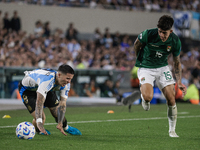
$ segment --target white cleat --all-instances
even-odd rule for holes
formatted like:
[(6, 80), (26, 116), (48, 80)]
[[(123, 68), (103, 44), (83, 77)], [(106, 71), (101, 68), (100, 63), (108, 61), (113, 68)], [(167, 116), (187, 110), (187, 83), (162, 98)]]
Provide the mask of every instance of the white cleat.
[(146, 101), (142, 99), (142, 106), (144, 110), (148, 111), (150, 108), (150, 102), (146, 102)]
[(175, 131), (169, 131), (169, 136), (172, 137), (179, 137), (176, 133)]

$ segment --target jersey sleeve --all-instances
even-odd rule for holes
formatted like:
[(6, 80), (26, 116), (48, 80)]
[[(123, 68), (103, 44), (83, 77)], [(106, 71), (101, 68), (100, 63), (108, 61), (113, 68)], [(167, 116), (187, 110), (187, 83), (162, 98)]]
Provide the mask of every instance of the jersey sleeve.
[(181, 51), (181, 42), (179, 38), (177, 43), (175, 43), (173, 54), (174, 57), (175, 55), (175, 57), (179, 55)]
[(42, 81), (38, 80), (37, 83), (38, 81), (38, 87), (37, 92), (38, 92), (44, 96), (45, 99), (48, 92), (49, 91), (53, 88), (54, 78), (50, 79), (52, 80)]
[(141, 32), (138, 36), (139, 41), (143, 44), (146, 44), (148, 41), (148, 30), (144, 30), (146, 31)]
[(60, 92), (60, 96), (61, 96), (67, 99), (68, 98), (68, 94), (70, 89), (70, 83), (68, 84), (63, 88), (61, 88)]

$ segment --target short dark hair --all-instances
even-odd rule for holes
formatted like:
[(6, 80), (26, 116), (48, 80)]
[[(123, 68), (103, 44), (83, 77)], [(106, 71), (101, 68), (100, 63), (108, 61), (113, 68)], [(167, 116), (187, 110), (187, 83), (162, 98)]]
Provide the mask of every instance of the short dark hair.
[(170, 30), (172, 28), (174, 21), (172, 17), (168, 15), (164, 15), (161, 17), (160, 18), (158, 22), (157, 27), (161, 29), (167, 31), (165, 30)]
[(69, 73), (74, 75), (75, 74), (74, 69), (70, 66), (65, 64), (61, 64), (63, 65), (59, 66), (58, 71), (64, 74), (65, 74)]

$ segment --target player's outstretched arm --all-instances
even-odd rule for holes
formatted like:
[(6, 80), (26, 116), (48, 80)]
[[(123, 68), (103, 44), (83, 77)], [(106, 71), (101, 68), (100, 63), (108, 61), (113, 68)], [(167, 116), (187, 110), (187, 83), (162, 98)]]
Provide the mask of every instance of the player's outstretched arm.
[(35, 109), (36, 121), (38, 129), (43, 133), (47, 135), (48, 135), (48, 134), (45, 129), (43, 125), (42, 118), (43, 107), (45, 99), (43, 95), (38, 92), (37, 93), (36, 108)]
[(64, 131), (63, 128), (63, 120), (65, 115), (66, 109), (66, 103), (67, 99), (62, 97), (61, 95), (60, 102), (58, 108), (58, 122), (57, 129), (59, 129), (62, 134), (67, 135)]
[(182, 71), (180, 59), (180, 55), (176, 56), (173, 57), (174, 65), (174, 70), (177, 83), (178, 86), (181, 91), (182, 91), (183, 95), (183, 97), (186, 93), (186, 87), (182, 85), (181, 81), (182, 75)]

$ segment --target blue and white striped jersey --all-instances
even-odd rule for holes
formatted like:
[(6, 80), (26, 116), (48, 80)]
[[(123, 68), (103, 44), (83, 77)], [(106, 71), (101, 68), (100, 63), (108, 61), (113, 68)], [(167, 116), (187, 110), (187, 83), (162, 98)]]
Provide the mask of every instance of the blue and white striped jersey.
[(68, 93), (70, 89), (70, 83), (63, 87), (55, 84), (56, 75), (56, 71), (49, 69), (35, 69), (37, 70), (29, 71), (25, 71), (25, 76), (22, 81), (22, 85), (24, 86), (24, 90), (23, 90), (19, 92), (23, 92), (26, 90), (36, 91), (40, 93), (46, 98), (47, 92), (50, 91), (60, 91), (60, 96), (65, 97), (63, 98), (68, 98)]

